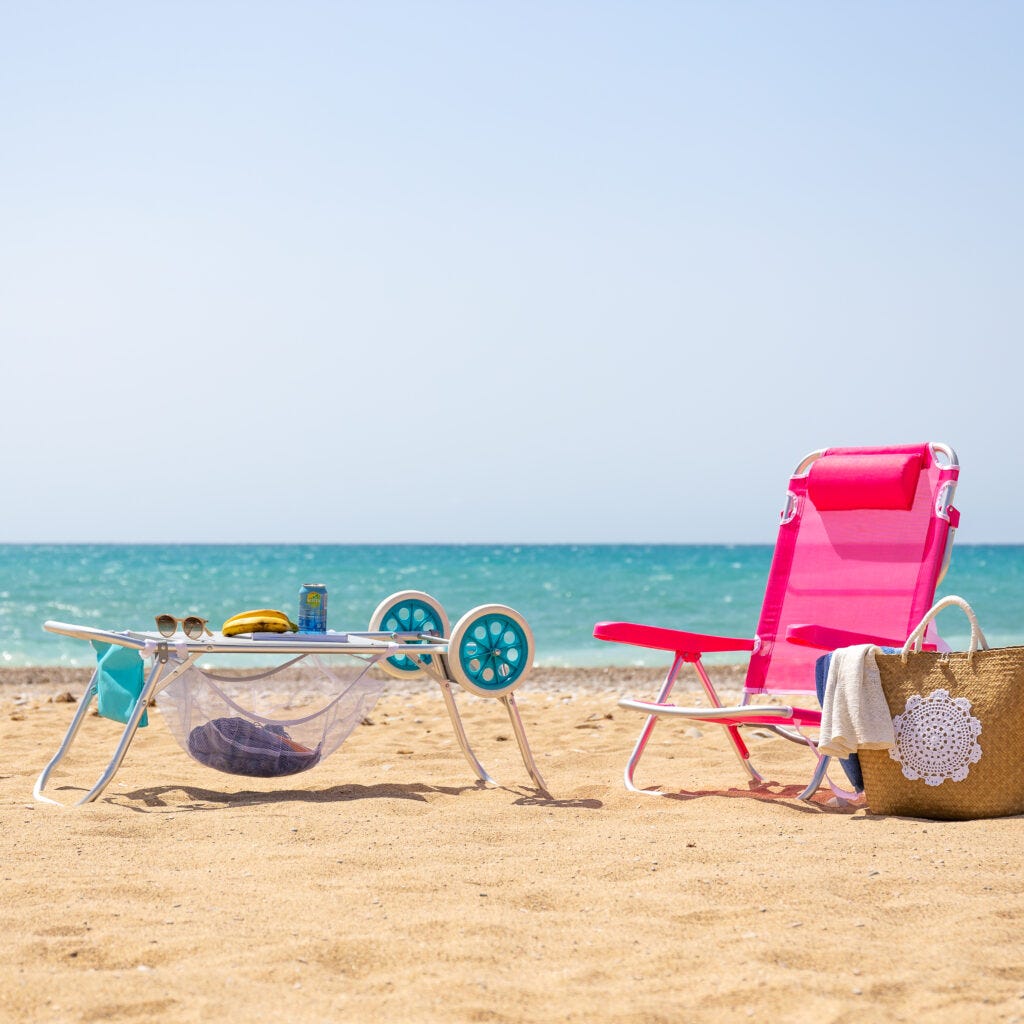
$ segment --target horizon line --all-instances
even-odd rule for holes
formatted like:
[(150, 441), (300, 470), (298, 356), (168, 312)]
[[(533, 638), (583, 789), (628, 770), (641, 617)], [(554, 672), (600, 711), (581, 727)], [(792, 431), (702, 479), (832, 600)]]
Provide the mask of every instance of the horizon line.
[[(50, 546), (55, 547), (92, 546), (124, 547), (171, 546), (196, 547), (220, 546), (229, 547), (487, 547), (745, 547), (774, 547), (775, 540), (723, 541), (685, 541), (681, 540), (653, 541), (628, 540), (588, 541), (309, 541), (168, 540), (164, 541), (145, 540), (125, 541), (81, 540), (42, 540), (16, 541), (0, 540), (0, 547)], [(1024, 540), (963, 540), (956, 543), (955, 548), (974, 546), (1024, 546)]]

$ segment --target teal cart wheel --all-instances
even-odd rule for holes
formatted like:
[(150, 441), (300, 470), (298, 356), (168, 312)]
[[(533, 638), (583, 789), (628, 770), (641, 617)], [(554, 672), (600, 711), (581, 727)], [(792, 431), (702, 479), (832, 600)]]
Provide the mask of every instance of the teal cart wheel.
[[(440, 637), (447, 637), (451, 625), (441, 604), (426, 593), (411, 590), (395, 593), (379, 604), (371, 617), (369, 627), (369, 632), (426, 632), (435, 633)], [(424, 674), (427, 670), (407, 655), (395, 655), (379, 662), (380, 667), (390, 676), (397, 679), (409, 680)], [(423, 655), (419, 660), (426, 665), (431, 665), (435, 655)], [(413, 644), (425, 641), (409, 641)]]
[(510, 607), (495, 604), (476, 607), (459, 619), (451, 633), (446, 661), (449, 677), (470, 692), (482, 697), (501, 697), (510, 692), (525, 678), (532, 666), (535, 650), (533, 635), (524, 618)]

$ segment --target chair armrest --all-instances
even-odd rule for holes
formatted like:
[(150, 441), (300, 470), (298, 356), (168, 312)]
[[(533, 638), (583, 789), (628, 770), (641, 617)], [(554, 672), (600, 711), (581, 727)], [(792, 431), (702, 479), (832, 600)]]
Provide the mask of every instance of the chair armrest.
[(705, 635), (652, 626), (623, 622), (602, 622), (595, 625), (593, 635), (597, 639), (643, 647), (694, 655), (712, 652), (735, 651), (753, 651), (755, 646), (754, 639), (735, 638)]
[[(907, 640), (867, 634), (813, 624), (799, 624), (788, 627), (785, 640), (796, 645), (830, 651), (843, 647), (869, 643), (881, 647), (889, 647), (902, 648)], [(927, 643), (922, 646), (924, 650), (936, 651), (936, 645)]]

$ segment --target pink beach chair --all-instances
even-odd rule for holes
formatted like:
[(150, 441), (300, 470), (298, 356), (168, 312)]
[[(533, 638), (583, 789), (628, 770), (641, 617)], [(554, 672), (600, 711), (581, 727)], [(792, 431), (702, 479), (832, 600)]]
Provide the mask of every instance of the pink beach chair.
[[(755, 784), (765, 781), (751, 763), (740, 729), (752, 725), (807, 746), (817, 758), (817, 769), (800, 799), (808, 800), (827, 776), (828, 757), (819, 756), (814, 740), (803, 731), (820, 725), (820, 710), (786, 704), (751, 702), (760, 695), (815, 694), (815, 662), (825, 651), (860, 643), (899, 647), (933, 604), (934, 594), (948, 563), (959, 513), (952, 503), (960, 469), (954, 451), (944, 444), (932, 443), (893, 447), (836, 448), (813, 452), (800, 463), (791, 478), (757, 629), (753, 639), (712, 636), (628, 622), (600, 622), (593, 631), (597, 639), (670, 652), (674, 658), (656, 701), (622, 698), (619, 705), (648, 715), (625, 770), (625, 786), (641, 793), (633, 778), (659, 716), (724, 727), (743, 766)], [(711, 652), (750, 652), (741, 705), (723, 707), (701, 659)], [(681, 707), (668, 702), (682, 665), (693, 664), (712, 707)], [(931, 624), (925, 637), (926, 647), (946, 649)], [(837, 795), (852, 796), (828, 782)]]

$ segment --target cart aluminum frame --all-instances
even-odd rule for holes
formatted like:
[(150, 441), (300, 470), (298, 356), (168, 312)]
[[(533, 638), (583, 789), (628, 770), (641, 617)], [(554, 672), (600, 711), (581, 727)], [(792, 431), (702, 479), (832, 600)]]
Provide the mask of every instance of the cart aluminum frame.
[[(532, 636), (519, 614), (499, 605), (486, 605), (465, 614), (448, 637), (435, 631), (371, 629), (341, 633), (226, 636), (219, 634), (197, 640), (169, 638), (147, 631), (114, 631), (53, 621), (43, 624), (46, 631), (87, 641), (95, 641), (136, 650), (144, 660), (153, 659), (142, 688), (130, 712), (112, 758), (92, 788), (74, 804), (82, 805), (96, 800), (113, 779), (124, 760), (144, 714), (152, 699), (205, 655), (288, 655), (292, 659), (273, 671), (278, 671), (309, 655), (348, 655), (382, 666), (388, 675), (399, 678), (427, 674), (438, 684), (458, 744), (478, 780), (489, 785), (497, 785), (472, 750), (451, 688), (455, 682), (476, 695), (494, 697), (505, 707), (528, 775), (539, 790), (546, 793), (548, 789), (535, 762), (512, 689), (521, 682), (532, 662)], [(474, 678), (481, 663), (473, 657), (473, 642), (464, 639), (497, 611), (514, 616), (531, 648), (525, 663), (516, 667), (512, 681), (507, 684), (500, 678), (478, 683)], [(35, 800), (64, 806), (44, 793), (52, 772), (68, 753), (98, 692), (98, 668), (94, 673), (58, 750), (37, 778), (33, 791)], [(419, 592), (402, 592), (381, 603), (370, 626), (385, 618), (398, 598), (422, 599), (440, 612), (445, 628), (448, 623), (436, 602)]]

